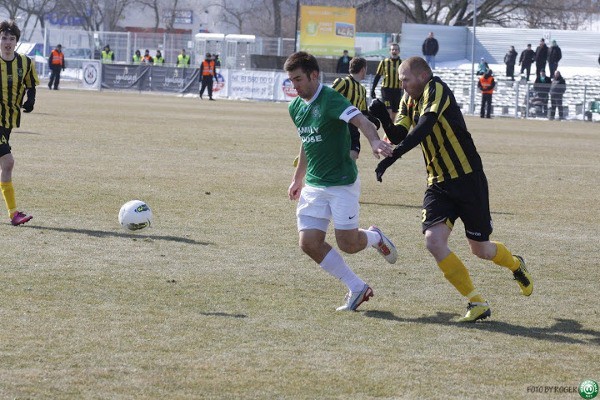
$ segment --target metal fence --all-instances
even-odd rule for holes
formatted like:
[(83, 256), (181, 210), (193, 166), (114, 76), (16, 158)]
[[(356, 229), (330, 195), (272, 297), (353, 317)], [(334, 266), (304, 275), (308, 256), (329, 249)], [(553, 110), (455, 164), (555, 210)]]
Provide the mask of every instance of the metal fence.
[[(492, 115), (497, 116), (523, 118), (548, 118), (550, 109), (550, 100), (536, 91), (532, 82), (509, 81), (504, 78), (497, 78), (497, 85), (493, 97)], [(589, 119), (591, 111), (594, 118), (600, 119), (600, 115), (597, 108), (600, 103), (600, 82), (594, 77), (582, 75), (566, 77), (566, 90), (562, 100), (564, 117), (570, 119)], [(468, 114), (471, 109), (471, 80), (470, 71), (458, 69), (437, 69), (434, 73), (447, 83), (464, 113)], [(481, 102), (481, 95), (475, 82), (474, 111), (475, 116), (479, 114)], [(328, 73), (321, 73), (324, 84), (331, 85), (336, 78), (343, 75)], [(373, 79), (373, 75), (367, 75), (363, 82), (369, 94)], [(375, 91), (380, 96), (379, 88)]]
[(191, 34), (179, 34), (144, 32), (90, 32), (82, 30), (60, 29), (47, 29), (45, 33), (44, 56), (48, 56), (51, 50), (58, 44), (62, 44), (68, 63), (70, 54), (86, 54), (88, 57), (70, 57), (74, 58), (89, 58), (100, 59), (100, 53), (105, 45), (109, 45), (115, 56), (115, 63), (130, 63), (135, 50), (140, 50), (143, 54), (145, 49), (149, 49), (152, 56), (159, 49), (165, 59), (165, 65), (174, 65), (182, 49), (186, 49), (191, 58), (191, 65), (199, 65), (203, 59), (205, 52), (219, 53), (222, 65), (229, 68), (249, 68), (249, 54), (273, 55), (282, 56), (291, 54), (294, 50), (295, 43), (294, 39), (258, 37), (251, 42), (214, 41), (202, 44)]

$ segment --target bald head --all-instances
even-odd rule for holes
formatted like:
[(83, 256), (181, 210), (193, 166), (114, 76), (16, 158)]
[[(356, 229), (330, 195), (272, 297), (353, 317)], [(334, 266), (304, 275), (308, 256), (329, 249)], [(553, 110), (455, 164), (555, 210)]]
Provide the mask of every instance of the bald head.
[(415, 75), (419, 75), (423, 73), (427, 73), (428, 75), (432, 75), (432, 71), (426, 60), (421, 57), (415, 56), (405, 59), (401, 64), (401, 68), (405, 68), (410, 71)]
[(433, 75), (431, 69), (424, 58), (413, 56), (403, 61), (400, 65), (398, 73), (400, 81), (402, 82), (402, 87), (412, 98), (416, 99), (420, 98), (426, 85), (431, 79)]

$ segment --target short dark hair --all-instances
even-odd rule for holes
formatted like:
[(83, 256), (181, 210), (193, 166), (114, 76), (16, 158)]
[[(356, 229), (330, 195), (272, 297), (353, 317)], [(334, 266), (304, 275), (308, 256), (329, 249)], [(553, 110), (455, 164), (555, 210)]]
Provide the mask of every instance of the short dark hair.
[(366, 59), (365, 59), (361, 57), (355, 57), (353, 58), (352, 58), (349, 65), (349, 69), (350, 73), (354, 74), (359, 72), (364, 68), (365, 68), (367, 64)]
[(288, 57), (284, 64), (284, 69), (286, 72), (290, 72), (298, 68), (301, 68), (303, 72), (309, 75), (315, 71), (320, 72), (319, 66), (316, 58), (312, 55), (306, 52), (301, 51), (294, 53)]
[(19, 41), (21, 34), (21, 32), (19, 28), (16, 24), (14, 20), (5, 20), (0, 23), (0, 33), (5, 32), (16, 37), (16, 40)]

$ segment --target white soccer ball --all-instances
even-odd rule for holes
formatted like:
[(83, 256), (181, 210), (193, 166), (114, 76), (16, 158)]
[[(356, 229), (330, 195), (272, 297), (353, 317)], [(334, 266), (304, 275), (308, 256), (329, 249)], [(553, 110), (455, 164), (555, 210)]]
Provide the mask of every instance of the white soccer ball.
[(151, 209), (145, 202), (138, 200), (131, 200), (123, 205), (119, 211), (118, 220), (122, 227), (131, 231), (136, 231), (151, 227), (153, 216)]

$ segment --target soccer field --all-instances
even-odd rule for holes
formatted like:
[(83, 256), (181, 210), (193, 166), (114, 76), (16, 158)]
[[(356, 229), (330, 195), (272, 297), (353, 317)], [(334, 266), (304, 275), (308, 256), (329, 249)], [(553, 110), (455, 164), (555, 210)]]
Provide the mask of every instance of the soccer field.
[[(598, 123), (466, 118), (488, 175), (494, 230), (493, 238), (526, 258), (536, 286), (532, 297), (524, 298), (509, 271), (470, 255), (461, 222), (456, 224), (450, 246), (466, 263), (476, 286), (492, 305), (492, 318), (475, 324), (456, 324), (467, 303), (448, 283), (425, 248), (420, 228), (421, 204), (427, 178), (420, 149), (411, 151), (386, 172), (383, 183), (376, 182), (373, 171), (377, 163), (364, 139), (359, 164), (362, 187), (360, 226), (379, 225), (400, 250), (398, 264), (388, 265), (373, 249), (344, 257), (352, 268), (373, 287), (375, 296), (354, 314), (334, 311), (344, 301), (345, 287), (298, 250), (294, 203), (286, 197), (299, 142), (285, 104), (226, 101), (211, 102), (165, 95), (76, 91), (39, 89), (35, 111), (22, 117), (22, 126), (10, 135), (16, 163), (13, 178), (19, 208), (35, 216), (26, 226), (12, 227), (6, 217), (0, 228), (2, 244), (0, 307), (0, 398), (5, 399), (494, 399), (580, 399), (576, 387), (586, 379), (600, 380), (600, 315), (598, 253), (600, 248), (599, 177), (600, 127)], [(154, 226), (137, 234), (123, 231), (116, 220), (120, 205), (133, 198), (147, 201), (154, 214)]]

